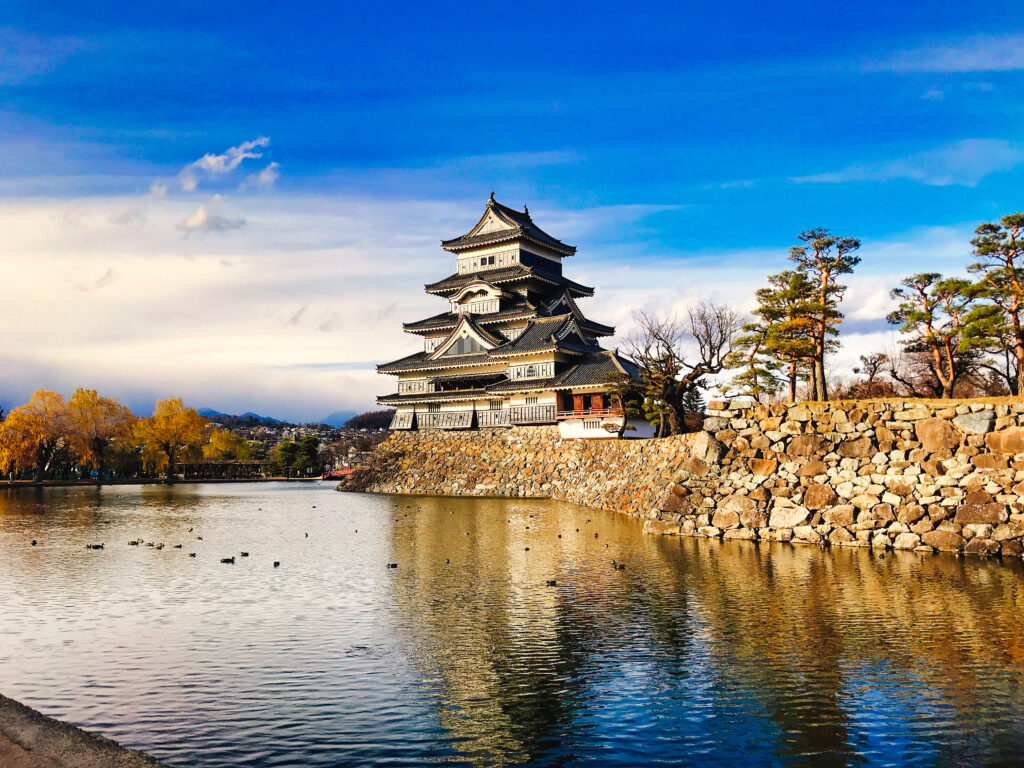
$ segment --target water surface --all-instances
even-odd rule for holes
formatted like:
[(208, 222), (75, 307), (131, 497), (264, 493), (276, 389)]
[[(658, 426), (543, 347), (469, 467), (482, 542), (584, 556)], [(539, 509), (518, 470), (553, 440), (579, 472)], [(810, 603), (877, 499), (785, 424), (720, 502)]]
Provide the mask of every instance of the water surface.
[[(641, 536), (636, 520), (553, 502), (335, 494), (325, 483), (0, 491), (0, 692), (179, 766), (511, 765), (1011, 765), (1024, 760), (1024, 573), (1020, 566), (936, 556)], [(127, 545), (135, 537), (166, 544), (164, 550)]]

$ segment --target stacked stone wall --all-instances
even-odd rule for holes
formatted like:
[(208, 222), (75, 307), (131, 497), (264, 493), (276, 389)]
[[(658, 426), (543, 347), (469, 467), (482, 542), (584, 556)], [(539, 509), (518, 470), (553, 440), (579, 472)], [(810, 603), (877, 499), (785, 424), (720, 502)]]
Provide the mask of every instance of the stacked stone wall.
[(432, 430), (416, 432), (396, 432), (376, 450), (367, 466), (351, 475), (338, 489), (387, 493), (552, 498), (597, 508), (618, 511), (637, 516), (647, 516), (690, 454), (687, 446), (696, 436), (689, 435), (657, 440), (562, 440), (556, 427), (517, 427), (466, 432)]
[(1024, 550), (1024, 402), (873, 401), (760, 405), (738, 401), (710, 403), (702, 433), (658, 440), (612, 441), (565, 441), (552, 426), (460, 433), (435, 431), (395, 434), (378, 449), (367, 467), (353, 474), (341, 489), (397, 493), (549, 497), (644, 518), (647, 533), (903, 550), (960, 552), (982, 555), (1020, 556)]

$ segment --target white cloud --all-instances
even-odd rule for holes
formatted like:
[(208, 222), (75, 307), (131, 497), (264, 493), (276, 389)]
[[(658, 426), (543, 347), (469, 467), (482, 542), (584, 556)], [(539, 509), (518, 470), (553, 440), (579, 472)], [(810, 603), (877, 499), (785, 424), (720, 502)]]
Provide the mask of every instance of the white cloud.
[(941, 89), (936, 87), (932, 87), (922, 95), (922, 98), (926, 100), (939, 101), (943, 101), (945, 97), (945, 92)]
[(990, 174), (1011, 169), (1024, 161), (1024, 146), (999, 139), (966, 139), (931, 150), (888, 161), (852, 165), (839, 171), (792, 178), (795, 183), (839, 183), (859, 181), (883, 182), (897, 180), (910, 180), (933, 186), (959, 185), (973, 187)]
[[(263, 157), (263, 153), (255, 150), (269, 146), (270, 140), (266, 137), (259, 137), (253, 140), (244, 142), (237, 146), (229, 148), (221, 154), (209, 153), (186, 166), (179, 174), (179, 179), (182, 189), (187, 192), (194, 191), (198, 186), (200, 172), (210, 176), (221, 176), (231, 173), (246, 159), (258, 159)], [(277, 163), (271, 163), (275, 168), (275, 174)]]
[(279, 165), (277, 162), (271, 162), (268, 166), (256, 173), (250, 174), (239, 186), (239, 190), (266, 190), (272, 188), (275, 183), (280, 176)]
[(239, 228), (245, 225), (245, 220), (240, 218), (231, 219), (217, 214), (208, 212), (205, 206), (199, 205), (193, 212), (177, 224), (178, 228), (185, 232), (186, 236), (193, 233), (200, 234), (214, 232), (221, 232)]
[(899, 51), (882, 59), (866, 63), (863, 67), (864, 71), (927, 72), (959, 73), (991, 71), (1010, 71), (1024, 69), (1024, 33), (1011, 33), (1000, 35), (979, 35), (926, 45), (918, 48)]

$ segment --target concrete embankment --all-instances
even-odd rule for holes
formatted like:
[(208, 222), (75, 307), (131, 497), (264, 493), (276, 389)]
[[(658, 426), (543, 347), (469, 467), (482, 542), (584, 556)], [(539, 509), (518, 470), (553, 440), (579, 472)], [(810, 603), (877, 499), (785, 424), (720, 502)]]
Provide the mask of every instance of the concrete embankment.
[(141, 752), (124, 748), (108, 739), (46, 716), (18, 702), (0, 695), (0, 765), (4, 768), (167, 768), (164, 764)]
[(393, 493), (549, 497), (644, 518), (647, 533), (930, 552), (939, 551), (1016, 558), (1024, 554), (1024, 402), (1006, 401), (865, 401), (759, 405), (744, 401), (710, 403), (703, 433), (659, 440), (631, 441), (564, 441), (549, 427), (457, 433), (434, 430), (395, 434), (374, 453), (369, 464), (342, 483), (338, 489)]

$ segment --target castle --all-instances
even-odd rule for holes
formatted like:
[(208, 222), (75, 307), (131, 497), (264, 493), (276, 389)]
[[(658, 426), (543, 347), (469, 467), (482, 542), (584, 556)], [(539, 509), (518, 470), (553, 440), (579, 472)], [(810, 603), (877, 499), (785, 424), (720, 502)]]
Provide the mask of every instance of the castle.
[(613, 437), (624, 416), (610, 384), (615, 377), (639, 378), (636, 366), (615, 351), (602, 349), (596, 339), (613, 335), (614, 328), (586, 318), (577, 305), (577, 299), (592, 296), (595, 290), (563, 277), (563, 261), (577, 251), (536, 226), (526, 207), (519, 212), (496, 201), (492, 192), (481, 217), (468, 233), (440, 244), (457, 258), (457, 272), (425, 287), (427, 292), (447, 300), (449, 307), (438, 315), (403, 325), (405, 332), (423, 337), (423, 350), (378, 367), (378, 372), (398, 376), (397, 393), (379, 397), (378, 403), (397, 408), (391, 429), (465, 429), (557, 424), (564, 438)]

